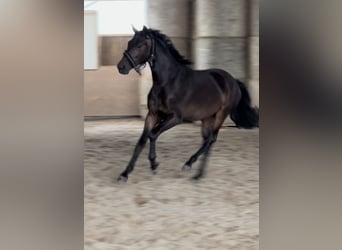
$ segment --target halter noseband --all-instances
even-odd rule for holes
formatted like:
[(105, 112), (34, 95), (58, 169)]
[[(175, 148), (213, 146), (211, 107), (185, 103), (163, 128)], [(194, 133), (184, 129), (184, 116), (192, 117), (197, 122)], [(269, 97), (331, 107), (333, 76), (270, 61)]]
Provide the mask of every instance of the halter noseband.
[[(140, 76), (141, 74), (140, 70), (146, 67), (146, 62), (142, 64), (137, 64), (134, 59), (126, 49), (123, 54), (126, 59), (128, 60), (132, 67)], [(155, 42), (152, 36), (150, 36), (151, 41), (151, 45), (150, 54), (147, 60), (147, 61), (150, 65), (151, 69), (154, 65), (154, 61), (155, 46)]]

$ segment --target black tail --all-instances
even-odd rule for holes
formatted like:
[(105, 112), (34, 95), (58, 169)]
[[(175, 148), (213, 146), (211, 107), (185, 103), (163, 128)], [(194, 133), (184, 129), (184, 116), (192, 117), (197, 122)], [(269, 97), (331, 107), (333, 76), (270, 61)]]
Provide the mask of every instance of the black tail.
[(236, 80), (240, 88), (241, 94), (241, 98), (239, 103), (237, 107), (230, 115), (231, 118), (239, 128), (244, 128), (249, 129), (257, 127), (259, 127), (259, 116), (258, 109), (256, 108), (251, 107), (251, 101), (250, 96), (245, 85), (240, 81)]

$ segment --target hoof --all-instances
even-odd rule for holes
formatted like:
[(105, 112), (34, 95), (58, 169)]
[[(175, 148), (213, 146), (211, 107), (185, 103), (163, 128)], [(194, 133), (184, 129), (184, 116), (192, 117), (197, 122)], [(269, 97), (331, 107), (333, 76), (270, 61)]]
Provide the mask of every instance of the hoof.
[(185, 164), (182, 168), (182, 171), (187, 171), (185, 172), (190, 171), (191, 171), (191, 168), (193, 168), (189, 165)]
[(197, 174), (193, 176), (192, 179), (193, 180), (198, 181), (196, 180), (200, 180), (203, 176), (203, 174)]
[(118, 182), (120, 183), (127, 182), (128, 177), (127, 177), (120, 175), (118, 178)]
[(158, 162), (154, 163), (151, 167), (151, 171), (154, 173), (152, 174), (157, 174), (158, 170), (159, 163)]

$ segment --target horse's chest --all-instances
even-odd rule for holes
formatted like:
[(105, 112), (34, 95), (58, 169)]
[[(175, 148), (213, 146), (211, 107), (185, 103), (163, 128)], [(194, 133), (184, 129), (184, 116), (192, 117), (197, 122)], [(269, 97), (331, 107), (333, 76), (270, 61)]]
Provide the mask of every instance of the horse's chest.
[(149, 105), (149, 109), (153, 111), (161, 111), (167, 113), (171, 112), (172, 106), (170, 102), (171, 100), (170, 98), (167, 94), (165, 89), (163, 88), (155, 88), (157, 89), (152, 89), (149, 95), (148, 100)]

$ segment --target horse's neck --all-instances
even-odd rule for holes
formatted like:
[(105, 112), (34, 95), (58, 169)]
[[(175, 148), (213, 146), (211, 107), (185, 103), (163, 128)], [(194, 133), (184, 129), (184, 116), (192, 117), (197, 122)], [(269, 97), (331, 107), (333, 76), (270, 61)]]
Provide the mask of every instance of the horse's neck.
[(175, 75), (180, 70), (181, 66), (175, 59), (167, 50), (166, 48), (161, 45), (162, 44), (157, 43), (156, 48), (154, 62), (152, 67), (151, 67), (153, 82), (154, 85), (164, 85), (168, 83)]

